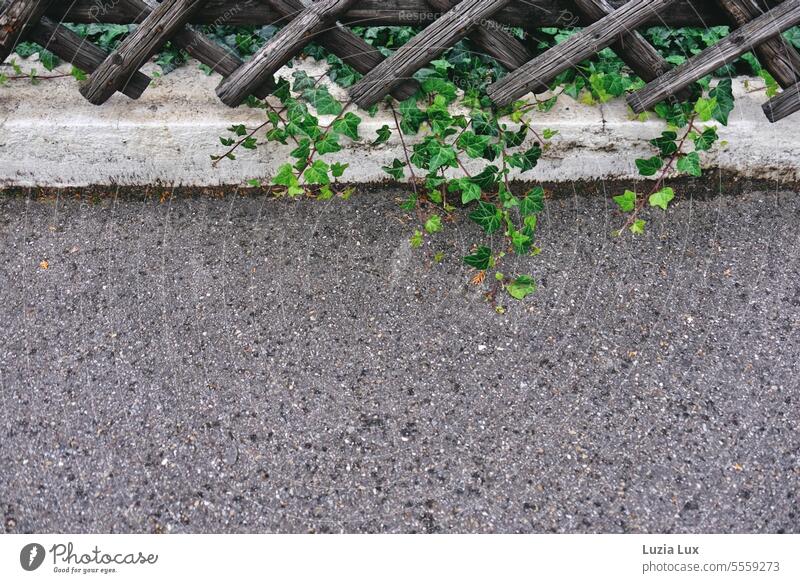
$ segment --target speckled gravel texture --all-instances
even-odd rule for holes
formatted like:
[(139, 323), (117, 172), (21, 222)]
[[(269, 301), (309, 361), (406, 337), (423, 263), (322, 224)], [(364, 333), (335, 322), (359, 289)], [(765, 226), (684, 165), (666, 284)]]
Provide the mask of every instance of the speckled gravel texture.
[[(539, 294), (496, 315), (459, 259), (480, 234), (462, 212), (419, 251), (407, 245), (417, 222), (398, 208), (401, 191), (388, 188), (354, 195), (349, 201), (295, 202), (256, 196), (125, 196), (87, 200), (31, 196), (0, 197), (0, 512), (8, 532), (800, 532), (800, 194), (778, 190), (708, 197), (689, 193), (667, 214), (652, 212), (647, 237), (614, 239), (609, 233), (622, 222), (607, 198), (576, 195), (549, 199), (541, 224), (541, 256), (507, 261), (503, 271), (532, 273), (541, 283)], [(441, 265), (431, 260), (435, 251), (447, 253)]]

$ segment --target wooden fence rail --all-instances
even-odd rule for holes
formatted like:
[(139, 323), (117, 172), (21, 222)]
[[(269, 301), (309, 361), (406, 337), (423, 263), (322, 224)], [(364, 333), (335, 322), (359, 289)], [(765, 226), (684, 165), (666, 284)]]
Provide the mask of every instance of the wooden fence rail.
[[(494, 57), (509, 73), (488, 87), (488, 95), (499, 106), (507, 105), (531, 91), (540, 92), (558, 75), (609, 46), (648, 84), (627, 98), (632, 109), (638, 113), (666, 99), (687, 97), (690, 84), (753, 49), (784, 91), (763, 106), (767, 118), (774, 123), (800, 110), (800, 55), (780, 34), (800, 23), (800, 0), (301, 0), (74, 0), (66, 3), (49, 0), (0, 0), (0, 62), (7, 57), (21, 40), (33, 40), (91, 75), (79, 88), (89, 102), (100, 105), (118, 91), (134, 99), (141, 95), (151, 80), (138, 69), (169, 41), (223, 76), (216, 93), (225, 104), (236, 107), (251, 94), (264, 99), (275, 87), (273, 74), (302, 51), (308, 43), (315, 40), (364, 75), (350, 90), (351, 101), (368, 108), (390, 94), (401, 101), (419, 90), (413, 74), (464, 38), (475, 50)], [(727, 22), (734, 29), (727, 37), (673, 69), (637, 30), (648, 25), (707, 25)], [(275, 24), (281, 29), (247, 62), (203, 34), (195, 25), (205, 23), (221, 25)], [(421, 26), (419, 32), (387, 58), (347, 28), (354, 25), (399, 24)], [(72, 33), (62, 22), (133, 23), (138, 25), (111, 54)], [(565, 41), (535, 57), (510, 31), (509, 25), (532, 29), (548, 26), (582, 27)]]

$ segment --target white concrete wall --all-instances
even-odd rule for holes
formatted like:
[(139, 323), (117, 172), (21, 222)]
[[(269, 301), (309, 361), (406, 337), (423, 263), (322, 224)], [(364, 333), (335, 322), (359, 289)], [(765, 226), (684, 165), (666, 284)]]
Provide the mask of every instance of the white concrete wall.
[[(156, 183), (193, 186), (240, 185), (253, 178), (267, 179), (286, 160), (289, 149), (270, 145), (254, 151), (239, 151), (237, 160), (212, 166), (211, 155), (224, 152), (218, 138), (230, 125), (242, 123), (253, 128), (263, 120), (261, 112), (244, 107), (232, 110), (218, 102), (214, 90), (220, 78), (203, 73), (193, 63), (159, 79), (138, 101), (118, 94), (102, 107), (92, 106), (81, 97), (75, 79), (67, 78), (31, 84), (27, 81), (14, 81), (0, 88), (0, 185), (34, 186), (135, 185)], [(585, 106), (563, 95), (554, 110), (534, 116), (535, 127), (559, 130), (536, 169), (525, 175), (532, 180), (565, 181), (584, 179), (637, 178), (634, 158), (654, 155), (647, 141), (665, 129), (661, 120), (633, 121), (622, 99), (600, 107)], [(736, 80), (737, 106), (727, 127), (720, 130), (721, 138), (729, 143), (710, 154), (712, 164), (745, 177), (783, 180), (800, 178), (800, 114), (773, 125), (766, 120), (759, 106), (767, 99), (762, 91), (749, 91), (742, 80)], [(383, 181), (387, 176), (379, 169), (396, 157), (403, 158), (396, 136), (386, 145), (370, 147), (376, 130), (385, 124), (395, 128), (391, 114), (382, 111), (374, 118), (365, 117), (360, 129), (363, 141), (351, 144), (330, 159), (352, 163), (344, 179), (355, 182)], [(316, 75), (324, 70), (319, 64), (308, 61), (303, 68)], [(35, 60), (21, 61), (24, 67), (36, 66)], [(763, 85), (759, 80), (750, 80), (751, 87)]]

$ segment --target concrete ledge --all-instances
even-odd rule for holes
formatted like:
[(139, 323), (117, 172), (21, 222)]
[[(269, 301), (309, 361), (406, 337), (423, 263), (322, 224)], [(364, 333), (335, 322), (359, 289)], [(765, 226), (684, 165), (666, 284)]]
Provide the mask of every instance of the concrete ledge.
[[(213, 90), (220, 79), (203, 73), (193, 63), (159, 79), (137, 102), (118, 94), (102, 107), (92, 106), (81, 97), (72, 78), (43, 81), (36, 85), (20, 80), (0, 88), (0, 186), (62, 186), (159, 184), (191, 186), (240, 185), (249, 179), (269, 177), (286, 160), (290, 149), (271, 146), (239, 153), (238, 159), (212, 166), (211, 155), (224, 152), (218, 138), (233, 124), (258, 125), (262, 120), (261, 112), (244, 107), (232, 110), (219, 102)], [(529, 179), (550, 182), (605, 179), (637, 179), (634, 158), (654, 155), (647, 142), (665, 129), (661, 120), (634, 121), (622, 99), (600, 107), (585, 106), (563, 95), (554, 110), (534, 116), (535, 126), (559, 131), (536, 169), (526, 175)], [(766, 120), (760, 107), (767, 97), (761, 91), (749, 92), (742, 78), (733, 83), (738, 100), (728, 127), (721, 128), (720, 135), (729, 144), (710, 153), (710, 163), (723, 171), (747, 178), (795, 181), (800, 177), (800, 115), (772, 125)], [(396, 137), (378, 148), (369, 145), (382, 125), (395, 126), (391, 114), (382, 110), (373, 119), (363, 114), (362, 142), (351, 143), (330, 159), (352, 163), (345, 178), (353, 182), (377, 182), (387, 179), (380, 167), (403, 155)], [(324, 65), (309, 60), (302, 65), (310, 74), (322, 74)], [(26, 69), (37, 63), (22, 60)], [(761, 86), (760, 80), (750, 80), (751, 86)], [(340, 90), (331, 84), (334, 93)]]

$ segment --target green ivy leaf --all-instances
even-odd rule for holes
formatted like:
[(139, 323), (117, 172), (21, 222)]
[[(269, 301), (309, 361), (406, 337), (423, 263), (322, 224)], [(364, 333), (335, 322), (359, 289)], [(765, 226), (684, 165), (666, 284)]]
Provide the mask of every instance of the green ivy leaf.
[(447, 103), (454, 101), (457, 95), (457, 88), (453, 83), (444, 79), (436, 77), (429, 77), (422, 82), (422, 89), (427, 95), (436, 94), (445, 98)]
[(308, 103), (312, 105), (319, 115), (338, 115), (343, 111), (343, 105), (333, 98), (326, 86), (319, 86), (306, 89), (302, 92), (302, 96)]
[(759, 69), (759, 76), (764, 80), (766, 88), (766, 93), (768, 98), (774, 97), (779, 92), (780, 86), (771, 74), (767, 70), (763, 69)]
[(452, 146), (433, 140), (428, 144), (428, 151), (430, 158), (427, 168), (429, 172), (433, 173), (443, 167), (457, 167), (455, 151)]
[(400, 205), (401, 209), (409, 212), (414, 210), (416, 208), (418, 200), (417, 199), (417, 195), (414, 193), (410, 193), (406, 199)]
[(675, 197), (674, 190), (670, 187), (666, 187), (650, 196), (649, 201), (650, 206), (654, 207), (658, 207), (665, 211), (667, 210), (669, 204)]
[(491, 139), (491, 136), (479, 136), (470, 131), (465, 131), (460, 137), (457, 142), (458, 147), (465, 151), (469, 157), (474, 159), (482, 157)]
[(636, 159), (635, 162), (639, 171), (642, 176), (651, 176), (656, 174), (663, 166), (663, 160), (657, 156), (649, 159)]
[(332, 130), (337, 133), (348, 137), (353, 140), (359, 140), (358, 127), (363, 119), (351, 112), (348, 112), (341, 118), (335, 121), (332, 126)]
[(514, 251), (517, 255), (524, 255), (529, 251), (532, 244), (532, 239), (531, 235), (512, 229), (509, 234)]
[(650, 141), (650, 143), (659, 149), (662, 157), (668, 157), (678, 151), (678, 146), (676, 143), (677, 137), (677, 133), (673, 131), (664, 131), (660, 137)]
[(306, 90), (314, 88), (316, 83), (314, 79), (309, 76), (305, 71), (299, 70), (292, 73), (292, 76), (294, 80), (293, 86), (294, 92), (300, 93)]
[(536, 144), (525, 152), (520, 154), (515, 154), (506, 158), (508, 165), (515, 168), (519, 168), (523, 173), (534, 168), (537, 164), (542, 154), (542, 150), (538, 143)]
[(424, 226), (425, 230), (429, 234), (433, 234), (439, 232), (443, 229), (441, 218), (439, 215), (432, 215), (426, 222)]
[(500, 209), (493, 204), (479, 201), (478, 208), (469, 215), (469, 218), (482, 227), (487, 234), (491, 234), (495, 232), (500, 228), (502, 219), (502, 213)]
[(311, 166), (307, 168), (304, 174), (305, 179), (308, 184), (328, 185), (331, 182), (328, 176), (329, 168), (328, 164), (321, 160), (315, 160)]
[(646, 221), (641, 219), (637, 219), (630, 227), (630, 231), (635, 235), (642, 235), (645, 231)]
[(700, 134), (696, 134), (693, 138), (696, 151), (708, 151), (718, 139), (717, 129), (713, 127), (708, 127)]
[(460, 189), (462, 195), (461, 200), (463, 205), (466, 205), (475, 200), (480, 200), (482, 193), (480, 186), (477, 185), (468, 178), (461, 178), (450, 182), (448, 186), (448, 191), (453, 192)]
[(298, 179), (294, 172), (292, 165), (287, 163), (281, 166), (272, 181), (272, 184), (285, 187), (289, 196), (296, 196), (301, 194), (305, 191), (300, 187)]
[(508, 148), (516, 148), (522, 145), (528, 133), (528, 127), (523, 124), (517, 132), (505, 131), (503, 133), (503, 140)]
[(470, 266), (481, 271), (489, 269), (492, 263), (492, 250), (487, 246), (479, 246), (474, 254), (464, 257), (464, 262)]
[(334, 178), (339, 178), (343, 175), (345, 171), (350, 165), (349, 163), (344, 164), (336, 162), (336, 163), (331, 164), (331, 173)]
[(338, 142), (338, 137), (336, 134), (330, 133), (324, 134), (314, 143), (318, 153), (321, 155), (338, 152), (342, 149)]
[(536, 285), (533, 279), (530, 276), (524, 275), (516, 278), (513, 282), (506, 286), (506, 290), (512, 298), (519, 300), (524, 300), (529, 295), (530, 295), (536, 291)]
[(382, 144), (386, 142), (390, 139), (391, 135), (391, 131), (388, 125), (384, 125), (376, 132), (378, 136), (376, 140), (371, 145), (378, 145)]
[(388, 174), (396, 180), (400, 180), (404, 177), (406, 164), (398, 159), (395, 158), (391, 166), (383, 166), (382, 170)]
[(400, 128), (403, 133), (407, 135), (417, 134), (423, 121), (425, 121), (426, 117), (425, 113), (420, 110), (417, 106), (416, 100), (412, 97), (400, 103), (399, 107), (402, 118), (400, 124)]
[(310, 155), (311, 141), (307, 138), (303, 138), (298, 141), (297, 147), (289, 155), (297, 159), (298, 159), (299, 166), (304, 166)]
[(539, 214), (544, 208), (544, 189), (541, 187), (536, 187), (527, 193), (527, 195), (520, 201), (520, 214), (524, 217), (533, 216)]
[(713, 113), (713, 119), (717, 120), (723, 125), (728, 126), (729, 115), (732, 111), (734, 107), (734, 100), (732, 88), (732, 80), (729, 78), (720, 81), (716, 87), (709, 92), (709, 96), (716, 100), (716, 107)]
[(53, 71), (57, 67), (60, 62), (58, 57), (48, 50), (44, 49), (44, 50), (39, 51), (39, 59), (43, 66), (49, 71)]
[(714, 113), (717, 108), (717, 102), (715, 98), (704, 98), (700, 97), (697, 101), (694, 109), (699, 118), (702, 122), (708, 122), (714, 117)]
[(677, 170), (695, 177), (700, 177), (702, 174), (701, 164), (699, 156), (697, 152), (692, 152), (680, 158), (677, 163)]
[(470, 180), (477, 185), (483, 190), (489, 191), (497, 184), (499, 168), (493, 165), (489, 165), (482, 170), (479, 174), (475, 175)]
[(499, 134), (499, 130), (497, 120), (483, 112), (478, 110), (472, 113), (472, 117), (471, 124), (475, 133), (479, 135), (498, 136)]
[(634, 210), (636, 201), (636, 194), (630, 190), (626, 190), (624, 194), (612, 197), (615, 203), (616, 203), (622, 212), (630, 212)]

